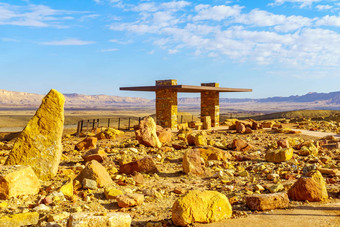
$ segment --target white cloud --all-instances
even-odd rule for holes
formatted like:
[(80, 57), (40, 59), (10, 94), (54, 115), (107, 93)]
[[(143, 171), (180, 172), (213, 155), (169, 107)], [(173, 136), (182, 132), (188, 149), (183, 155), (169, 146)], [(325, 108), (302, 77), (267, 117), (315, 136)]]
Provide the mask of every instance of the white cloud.
[(300, 8), (308, 7), (312, 5), (314, 3), (322, 1), (323, 0), (274, 0), (274, 3), (270, 4), (273, 5), (281, 5), (287, 2), (291, 3), (295, 3), (299, 4)]
[(321, 18), (322, 19), (317, 20), (315, 24), (318, 26), (335, 26), (340, 27), (340, 16), (331, 16), (327, 15)]
[(52, 41), (44, 42), (40, 43), (43, 45), (47, 45), (62, 46), (77, 45), (87, 45), (96, 43), (93, 41), (86, 41), (73, 38), (68, 39), (56, 41)]
[(120, 50), (116, 48), (110, 48), (108, 49), (103, 49), (99, 51), (101, 52), (114, 52)]
[(239, 15), (242, 8), (243, 7), (237, 6), (239, 5), (229, 6), (223, 5), (215, 6), (199, 5), (194, 9), (199, 12), (198, 13), (197, 15), (193, 17), (193, 20), (213, 20), (220, 21), (230, 17)]
[(44, 5), (36, 5), (32, 4), (21, 6), (12, 5), (4, 3), (0, 3), (0, 25), (13, 25), (20, 26), (43, 27), (50, 27), (63, 28), (67, 27), (60, 22), (74, 19), (74, 17), (68, 15), (82, 13), (83, 12), (78, 12), (62, 10), (56, 10)]
[(329, 5), (317, 5), (316, 8), (321, 11), (322, 10), (328, 10), (333, 8), (333, 6)]
[[(340, 22), (338, 17), (329, 15), (321, 18), (315, 18), (298, 15), (275, 14), (258, 8), (244, 14), (242, 5), (223, 5), (213, 6), (204, 4), (185, 6), (189, 8), (181, 11), (164, 11), (159, 4), (152, 2), (147, 2), (149, 6), (143, 5), (143, 11), (138, 11), (134, 21), (127, 23), (115, 23), (110, 26), (111, 30), (134, 33), (143, 36), (155, 45), (171, 54), (180, 53), (183, 49), (192, 50), (192, 54), (214, 57), (227, 57), (233, 61), (242, 62), (250, 61), (260, 64), (278, 64), (297, 68), (318, 67), (335, 67), (340, 64), (340, 33), (329, 29), (321, 29), (320, 25), (337, 26)], [(306, 5), (309, 1), (289, 1)], [(282, 4), (287, 1), (276, 1)]]

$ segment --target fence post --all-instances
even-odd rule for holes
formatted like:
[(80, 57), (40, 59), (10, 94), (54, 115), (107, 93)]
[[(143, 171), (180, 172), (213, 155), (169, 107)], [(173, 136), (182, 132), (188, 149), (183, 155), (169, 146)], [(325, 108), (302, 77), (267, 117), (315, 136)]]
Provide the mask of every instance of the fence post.
[(110, 118), (108, 118), (108, 129), (110, 126)]
[(118, 130), (120, 130), (120, 117), (118, 120)]
[(141, 121), (141, 118), (140, 116), (138, 122), (139, 120), (139, 125)]
[(77, 126), (77, 131), (76, 136), (79, 137), (80, 131), (80, 129), (81, 121), (78, 121)]
[(89, 127), (89, 121), (91, 120), (87, 120), (87, 124), (86, 137), (88, 135)]
[(128, 129), (129, 131), (130, 129), (130, 118), (129, 116)]

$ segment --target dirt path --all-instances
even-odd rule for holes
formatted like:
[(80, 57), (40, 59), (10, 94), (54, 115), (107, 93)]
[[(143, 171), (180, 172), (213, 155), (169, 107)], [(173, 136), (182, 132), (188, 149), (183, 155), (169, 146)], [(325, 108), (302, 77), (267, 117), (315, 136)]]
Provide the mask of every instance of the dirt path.
[(291, 130), (297, 131), (301, 131), (302, 134), (315, 137), (322, 138), (328, 136), (333, 136), (337, 138), (340, 138), (340, 134), (339, 134), (328, 132), (313, 131), (298, 129), (293, 129)]
[(250, 227), (260, 226), (262, 227), (266, 226), (285, 227), (296, 226), (301, 227), (310, 226), (325, 227), (323, 226), (331, 227), (340, 226), (340, 200), (336, 200), (336, 203), (322, 204), (315, 204), (311, 203), (311, 205), (294, 207), (294, 209), (281, 210), (277, 210), (265, 212), (243, 218), (227, 220), (221, 222), (208, 224), (199, 224), (194, 226), (205, 227), (224, 227), (222, 226), (235, 227), (243, 226)]

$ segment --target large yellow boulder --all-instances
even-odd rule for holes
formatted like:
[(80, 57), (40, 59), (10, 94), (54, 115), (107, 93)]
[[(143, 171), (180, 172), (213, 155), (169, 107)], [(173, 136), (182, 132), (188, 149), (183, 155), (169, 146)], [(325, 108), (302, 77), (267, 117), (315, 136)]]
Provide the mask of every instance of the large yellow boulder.
[(149, 147), (155, 147), (159, 148), (163, 145), (162, 144), (159, 139), (156, 132), (156, 124), (153, 118), (149, 116), (147, 117), (146, 117), (140, 122), (139, 126), (139, 130), (137, 130), (135, 131), (136, 137), (139, 143)]
[(227, 197), (224, 195), (216, 191), (203, 191), (193, 190), (188, 193), (183, 197), (178, 199), (173, 205), (172, 210), (172, 220), (175, 225), (184, 226), (193, 223), (209, 223), (219, 221), (231, 217), (232, 213), (232, 208)]
[(266, 155), (265, 156), (265, 160), (269, 162), (278, 163), (290, 160), (292, 158), (294, 150), (293, 148), (281, 148), (283, 149), (271, 150), (267, 151)]
[(27, 125), (18, 137), (6, 161), (5, 165), (30, 165), (41, 180), (46, 180), (50, 179), (56, 175), (62, 153), (62, 147), (61, 140), (63, 131), (64, 117), (64, 104), (65, 100), (64, 95), (53, 89), (43, 98), (42, 103), (31, 120), (29, 121)]

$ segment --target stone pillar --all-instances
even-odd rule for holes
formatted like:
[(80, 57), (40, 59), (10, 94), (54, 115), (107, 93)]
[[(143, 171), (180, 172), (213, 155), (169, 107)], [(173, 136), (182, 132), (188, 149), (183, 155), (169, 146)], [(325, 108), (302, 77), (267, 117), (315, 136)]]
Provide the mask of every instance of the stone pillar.
[[(201, 117), (208, 116), (212, 117), (211, 118), (211, 126), (214, 127), (218, 127), (219, 125), (219, 92), (215, 91), (202, 91), (201, 94)], [(219, 87), (219, 83), (202, 83), (201, 86), (218, 87)]]
[[(159, 89), (161, 90), (156, 90), (156, 120), (157, 124), (162, 126), (163, 127), (167, 127), (173, 129), (177, 129), (177, 91), (170, 89)], [(156, 81), (156, 86), (166, 86), (177, 85), (177, 80), (160, 80)]]

